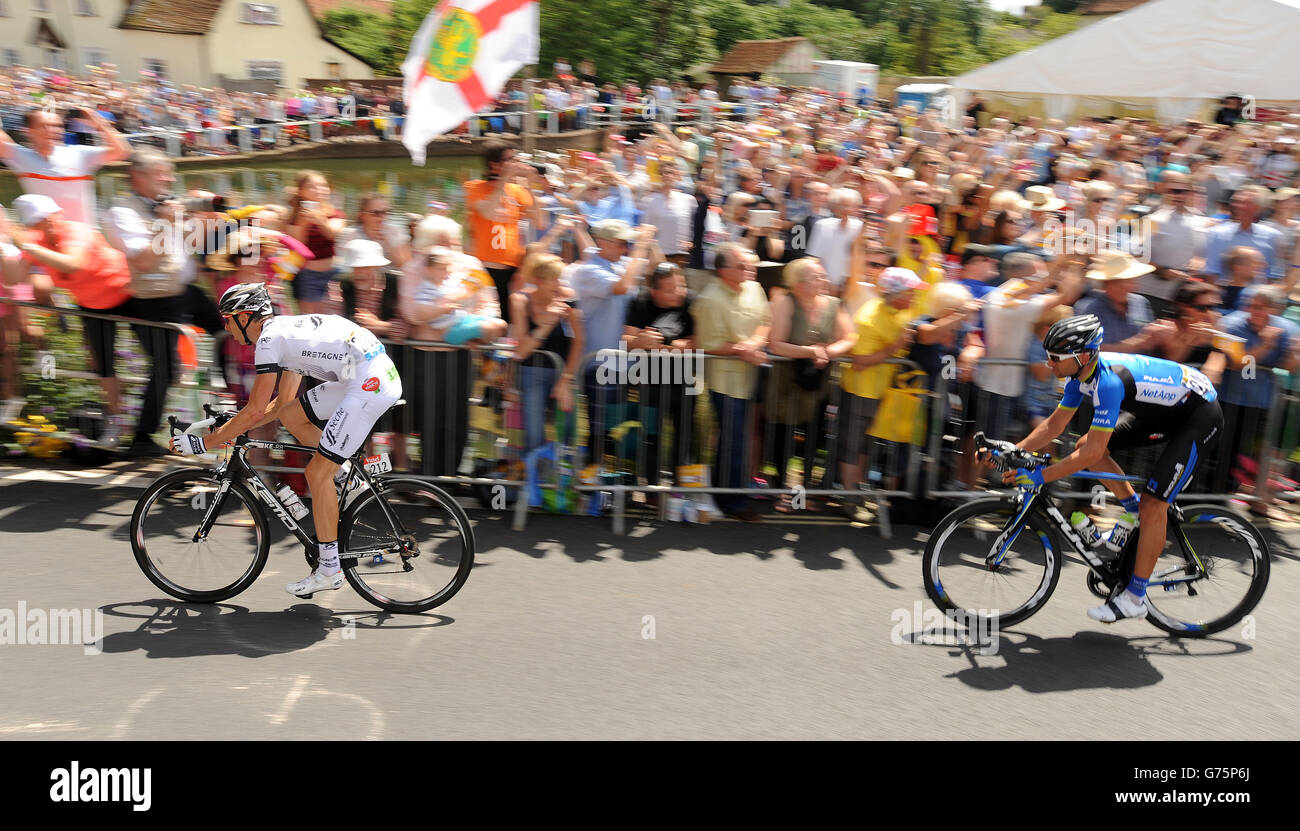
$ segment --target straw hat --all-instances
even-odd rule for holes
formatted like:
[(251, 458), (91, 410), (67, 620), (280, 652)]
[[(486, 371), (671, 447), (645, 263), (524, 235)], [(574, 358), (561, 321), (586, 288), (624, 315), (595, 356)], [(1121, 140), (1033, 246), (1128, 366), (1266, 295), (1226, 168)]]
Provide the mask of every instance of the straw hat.
[(1019, 206), (1021, 210), (1034, 211), (1058, 211), (1065, 207), (1065, 201), (1057, 198), (1050, 187), (1040, 185), (1028, 187), (1024, 192), (1025, 198), (1020, 201)]
[(1093, 261), (1093, 268), (1087, 272), (1086, 277), (1091, 280), (1108, 281), (1133, 279), (1154, 271), (1155, 267), (1147, 263), (1143, 263), (1126, 253), (1118, 251), (1110, 251), (1097, 255)]

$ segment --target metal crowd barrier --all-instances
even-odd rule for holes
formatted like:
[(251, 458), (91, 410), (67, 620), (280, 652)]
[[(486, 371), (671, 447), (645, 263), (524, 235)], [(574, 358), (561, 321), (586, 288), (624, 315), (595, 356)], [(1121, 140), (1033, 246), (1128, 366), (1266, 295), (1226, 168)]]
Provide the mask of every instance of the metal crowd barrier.
[[(719, 483), (718, 436), (735, 428), (717, 417), (703, 380), (706, 362), (740, 359), (686, 352), (692, 377), (634, 379), (597, 379), (592, 368), (601, 359), (619, 360), (620, 350), (595, 351), (583, 357), (570, 428), (557, 428), (547, 416), (542, 436), (528, 437), (529, 408), (539, 400), (554, 409), (549, 393), (526, 390), (524, 375), (507, 343), (468, 348), (424, 341), (387, 344), (403, 380), (407, 404), (386, 415), (374, 432), (402, 442), (418, 433), (420, 465), (411, 474), (434, 482), (514, 490), (513, 527), (523, 529), (532, 494), (568, 488), (599, 504), (608, 495), (615, 533), (625, 531), (628, 493), (660, 494), (659, 516), (665, 516), (667, 494), (832, 497), (875, 500), (882, 536), (890, 535), (889, 498), (973, 498), (987, 493), (966, 477), (963, 489), (944, 486), (980, 471), (964, 461), (969, 437), (979, 429), (998, 439), (1018, 440), (1030, 429), (1017, 413), (1008, 414), (1002, 436), (991, 433), (991, 399), (981, 400), (978, 379), (961, 383), (947, 366), (933, 379), (934, 389), (923, 394), (924, 444), (900, 445), (879, 439), (866, 440), (862, 482), (838, 482), (844, 398), (838, 375), (833, 371), (810, 404), (783, 409), (800, 396), (781, 367), (791, 361), (771, 356), (764, 389), (754, 389), (745, 412), (740, 486)], [(1300, 500), (1300, 491), (1286, 479), (1279, 488), (1268, 487), (1276, 467), (1287, 463), (1300, 439), (1300, 398), (1288, 373), (1274, 370), (1274, 393), (1267, 409), (1240, 408), (1225, 403), (1225, 430), (1216, 457), (1185, 494), (1196, 501), (1260, 501), (1267, 492), (1289, 501)], [(173, 344), (188, 337), (193, 347), (173, 378), (165, 412), (197, 418), (202, 405), (229, 397), (214, 340), (183, 324), (155, 322), (1, 298), (5, 306), (73, 321), (95, 319), (167, 331)], [(42, 379), (97, 380), (88, 351), (66, 343), (56, 367), (37, 359), (18, 371)], [(525, 472), (530, 452), (543, 442), (573, 449), (572, 471), (557, 463), (533, 477)], [(1162, 447), (1115, 452), (1116, 459), (1127, 471), (1142, 472)], [(136, 353), (117, 377), (134, 388), (150, 380), (132, 360), (146, 360)], [(1087, 425), (1080, 416), (1060, 441), (1058, 458), (1069, 453)], [(707, 465), (710, 481), (681, 482), (676, 474), (687, 465)], [(1053, 492), (1067, 499), (1113, 498), (1100, 490), (1068, 490), (1058, 486)], [(983, 359), (977, 367), (1016, 366), (1028, 371), (1027, 361)], [(540, 352), (557, 377), (562, 371), (564, 357)], [(1239, 472), (1238, 457), (1255, 460), (1258, 470)], [(268, 472), (300, 473), (301, 467), (267, 465)], [(904, 371), (920, 367), (896, 358), (889, 362)], [(64, 323), (58, 330), (80, 336)], [(564, 475), (574, 476), (577, 484), (561, 481)]]
[[(1259, 494), (1267, 491), (1274, 465), (1280, 462), (1283, 439), (1281, 433), (1284, 417), (1300, 426), (1300, 397), (1282, 387), (1290, 374), (1272, 369), (1274, 380), (1274, 393), (1269, 407), (1262, 412), (1243, 410), (1223, 401), (1220, 384), (1220, 402), (1226, 421), (1214, 458), (1206, 460), (1181, 498), (1212, 502), (1261, 501)], [(1020, 366), (1028, 373), (1028, 361), (1005, 359), (980, 359), (976, 368), (976, 377), (968, 382), (956, 383), (955, 372), (942, 372), (933, 397), (927, 455), (933, 465), (928, 471), (924, 493), (927, 498), (979, 498), (987, 492), (965, 480), (963, 490), (944, 487), (940, 480), (945, 469), (955, 474), (962, 469), (960, 461), (969, 449), (965, 442), (977, 431), (983, 431), (991, 438), (1014, 441), (1024, 438), (1031, 428), (1023, 411), (1013, 413), (1002, 436), (991, 432), (987, 409), (994, 401), (983, 394), (977, 379), (979, 367)], [(1252, 478), (1254, 493), (1245, 493), (1234, 486), (1237, 457), (1245, 454), (1231, 452), (1238, 443), (1234, 436), (1256, 436), (1259, 442), (1258, 467)], [(1147, 470), (1163, 450), (1163, 445), (1112, 451), (1111, 455), (1121, 467), (1132, 474)], [(1057, 440), (1056, 459), (1069, 455), (1089, 427), (1081, 411)], [(1100, 499), (1113, 500), (1110, 490), (1096, 483), (1087, 490), (1066, 487), (1063, 483), (1053, 487), (1053, 494), (1068, 500)], [(1300, 500), (1300, 492), (1281, 490), (1275, 495), (1288, 500)], [(1027, 402), (1024, 393), (1017, 398), (1016, 407), (1023, 408)], [(973, 422), (969, 415), (973, 403), (978, 422)], [(964, 469), (979, 475), (972, 463)]]
[[(31, 375), (53, 387), (68, 380), (100, 382), (91, 351), (84, 344), (84, 320), (101, 320), (118, 327), (114, 355), (107, 356), (117, 369), (116, 376), (122, 384), (123, 418), (132, 417), (132, 424), (139, 424), (138, 411), (144, 404), (127, 389), (147, 385), (152, 379), (165, 388), (168, 395), (162, 402), (163, 416), (174, 413), (190, 419), (199, 413), (216, 366), (210, 339), (195, 327), (173, 322), (163, 322), (106, 314), (61, 306), (49, 306), (0, 297), (1, 304), (40, 316), (51, 316), (61, 320), (55, 327), (45, 329), (47, 348), (27, 366), (18, 366), (18, 376)], [(82, 405), (103, 403), (102, 388), (84, 392), (90, 397), (81, 401), (66, 400), (74, 391), (61, 387), (55, 387), (56, 403), (45, 405), (48, 412), (27, 414), (40, 416), (51, 425)], [(140, 351), (132, 352), (128, 347), (132, 340), (141, 341), (137, 330), (151, 330), (166, 334), (166, 340), (147, 346), (141, 342)], [(122, 324), (130, 325), (131, 338), (120, 337)], [(77, 338), (73, 343), (52, 343), (65, 336)], [(150, 350), (167, 353), (160, 358), (149, 355)], [(125, 371), (117, 357), (126, 359)], [(147, 371), (139, 364), (149, 363)], [(123, 441), (131, 437), (123, 432)], [(8, 348), (17, 349), (18, 345), (10, 344)]]
[[(153, 127), (123, 136), (130, 143), (156, 146), (172, 157), (183, 156), (186, 148), (184, 137), (193, 135), (202, 139), (202, 148), (218, 151), (234, 149), (241, 153), (255, 153), (264, 135), (269, 135), (269, 149), (278, 147), (287, 131), (303, 132), (307, 141), (317, 143), (325, 141), (324, 126), (376, 124), (383, 141), (399, 140), (406, 116), (389, 113), (362, 117), (343, 115), (319, 116), (270, 122), (243, 122), (234, 124), (191, 128)], [(709, 125), (719, 121), (743, 121), (771, 106), (770, 102), (723, 102), (680, 104), (673, 102), (662, 104), (619, 102), (611, 105), (594, 104), (578, 105), (560, 110), (532, 110), (532, 114), (550, 135), (558, 135), (566, 129), (605, 128), (628, 124), (634, 121), (659, 122), (672, 126)], [(528, 110), (495, 110), (476, 113), (465, 121), (467, 135), (478, 137), (490, 132), (523, 132)]]
[[(719, 458), (722, 435), (734, 435), (727, 414), (720, 422), (703, 379), (705, 362), (740, 362), (738, 358), (687, 351), (680, 360), (698, 365), (669, 382), (602, 384), (594, 374), (600, 361), (618, 361), (621, 350), (602, 350), (584, 355), (580, 365), (585, 368), (578, 409), (587, 415), (588, 433), (581, 457), (587, 471), (594, 465), (599, 482), (583, 482), (576, 490), (589, 494), (606, 493), (611, 495), (614, 532), (624, 533), (627, 493), (711, 495), (834, 497), (874, 501), (883, 536), (890, 536), (888, 497), (918, 497), (923, 449), (860, 436), (859, 452), (866, 457), (861, 481), (833, 486), (841, 477), (839, 414), (843, 413), (842, 391), (835, 370), (829, 372), (822, 391), (809, 394), (810, 401), (796, 408), (810, 410), (806, 418), (784, 406), (791, 400), (788, 392), (774, 385), (792, 382), (792, 376), (777, 369), (794, 365), (791, 359), (772, 356), (748, 401), (741, 477), (748, 486), (722, 486), (717, 479), (725, 476)], [(708, 463), (709, 485), (675, 481), (683, 465)], [(797, 433), (803, 435), (802, 484), (788, 487), (790, 457), (794, 455)], [(917, 364), (901, 359), (888, 361), (902, 370), (918, 370)], [(659, 484), (666, 468), (675, 484)], [(769, 466), (778, 479), (774, 485), (767, 480)], [(667, 507), (660, 497), (659, 513), (662, 519)], [(625, 368), (633, 375), (630, 353)], [(671, 420), (671, 441), (664, 437)]]

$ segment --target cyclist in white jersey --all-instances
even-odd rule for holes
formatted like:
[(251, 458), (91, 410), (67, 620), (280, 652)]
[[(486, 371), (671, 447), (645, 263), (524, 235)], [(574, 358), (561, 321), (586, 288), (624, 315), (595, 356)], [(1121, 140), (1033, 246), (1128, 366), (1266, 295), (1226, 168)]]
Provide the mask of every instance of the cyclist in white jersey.
[(1122, 550), (1130, 535), (1141, 526), (1134, 574), (1128, 585), (1100, 606), (1088, 610), (1089, 617), (1104, 622), (1147, 616), (1146, 585), (1165, 544), (1168, 506), (1191, 481), (1201, 461), (1209, 458), (1222, 430), (1223, 418), (1214, 387), (1200, 371), (1174, 362), (1138, 355), (1099, 352), (1105, 331), (1096, 315), (1081, 315), (1063, 319), (1052, 326), (1042, 341), (1055, 377), (1069, 379), (1057, 410), (1015, 446), (1035, 452), (1048, 446), (1065, 429), (1086, 396), (1092, 404), (1092, 420), (1089, 432), (1077, 442), (1074, 452), (1048, 467), (1005, 472), (1003, 482), (1037, 488), (1085, 469), (1124, 474), (1109, 451), (1160, 444), (1166, 445), (1152, 468), (1140, 499), (1126, 480), (1106, 482), (1125, 510), (1106, 544), (1114, 553)]
[[(305, 469), (320, 556), (317, 568), (306, 579), (287, 585), (287, 592), (301, 596), (343, 586), (337, 541), (339, 505), (333, 482), (341, 465), (361, 447), (380, 416), (402, 397), (402, 387), (398, 373), (378, 339), (368, 330), (344, 318), (331, 315), (274, 316), (272, 301), (263, 283), (235, 285), (224, 293), (218, 305), (228, 331), (238, 344), (256, 344), (254, 361), (258, 372), (246, 406), (219, 429), (206, 436), (182, 435), (172, 438), (172, 450), (185, 456), (206, 453), (208, 447), (219, 447), (257, 426), (279, 420), (300, 443), (319, 447)], [(325, 381), (298, 399), (300, 375)], [(272, 399), (279, 381), (278, 395)]]

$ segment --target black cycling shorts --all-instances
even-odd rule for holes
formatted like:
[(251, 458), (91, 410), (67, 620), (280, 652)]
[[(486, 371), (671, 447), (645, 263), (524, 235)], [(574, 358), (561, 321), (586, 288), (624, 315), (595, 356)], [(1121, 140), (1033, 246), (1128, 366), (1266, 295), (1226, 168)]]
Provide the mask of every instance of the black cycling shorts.
[(1168, 442), (1155, 464), (1143, 491), (1165, 502), (1172, 502), (1191, 481), (1198, 467), (1209, 459), (1223, 429), (1224, 419), (1219, 403), (1202, 401), (1159, 421), (1138, 419), (1127, 411), (1121, 412), (1107, 450), (1123, 450)]

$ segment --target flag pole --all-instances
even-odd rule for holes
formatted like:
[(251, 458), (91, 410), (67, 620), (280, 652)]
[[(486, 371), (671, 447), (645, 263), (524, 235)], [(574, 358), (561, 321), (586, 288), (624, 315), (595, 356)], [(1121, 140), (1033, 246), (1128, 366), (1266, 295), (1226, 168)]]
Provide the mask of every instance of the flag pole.
[(525, 68), (524, 90), (526, 106), (522, 141), (524, 153), (533, 153), (534, 137), (536, 126), (536, 116), (533, 103), (535, 65), (531, 64)]

